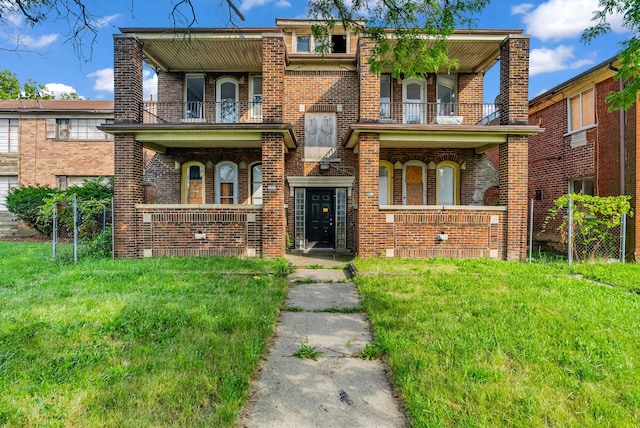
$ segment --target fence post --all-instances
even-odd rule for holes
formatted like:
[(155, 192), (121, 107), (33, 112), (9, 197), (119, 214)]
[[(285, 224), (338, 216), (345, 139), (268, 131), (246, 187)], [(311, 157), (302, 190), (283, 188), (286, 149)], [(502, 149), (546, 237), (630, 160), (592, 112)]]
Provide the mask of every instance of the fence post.
[(625, 263), (626, 255), (626, 234), (627, 218), (626, 213), (622, 213), (621, 232), (621, 255), (620, 259), (623, 264)]
[(52, 258), (55, 259), (56, 257), (56, 249), (57, 227), (57, 204), (54, 204), (53, 211), (53, 222), (52, 233), (53, 237), (52, 244)]
[(529, 235), (529, 261), (531, 264), (532, 260), (532, 253), (533, 249), (532, 245), (533, 239), (532, 240), (533, 234), (533, 217), (534, 203), (534, 199), (531, 199), (530, 204), (530, 214)]
[(73, 221), (74, 227), (73, 231), (74, 235), (74, 263), (78, 262), (77, 261), (78, 255), (78, 215), (77, 200), (77, 196), (74, 195), (73, 202)]
[(571, 265), (573, 256), (572, 257), (573, 245), (573, 206), (572, 208), (573, 201), (572, 196), (573, 195), (569, 194), (568, 215), (568, 238), (567, 236), (568, 242), (568, 264)]

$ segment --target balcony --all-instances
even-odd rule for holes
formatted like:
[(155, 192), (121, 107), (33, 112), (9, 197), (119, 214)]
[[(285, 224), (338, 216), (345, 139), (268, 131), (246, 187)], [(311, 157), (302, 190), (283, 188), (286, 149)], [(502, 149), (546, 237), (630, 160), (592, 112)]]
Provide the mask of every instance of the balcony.
[(248, 102), (236, 102), (232, 101), (212, 102), (162, 102), (146, 101), (141, 105), (143, 124), (180, 124), (191, 123), (214, 124), (261, 123), (262, 123), (262, 101)]
[(499, 124), (499, 105), (495, 104), (479, 103), (422, 103), (412, 102), (394, 103), (381, 101), (380, 106), (380, 122), (387, 123), (418, 124), (443, 124), (452, 125), (456, 124), (467, 125), (494, 125)]

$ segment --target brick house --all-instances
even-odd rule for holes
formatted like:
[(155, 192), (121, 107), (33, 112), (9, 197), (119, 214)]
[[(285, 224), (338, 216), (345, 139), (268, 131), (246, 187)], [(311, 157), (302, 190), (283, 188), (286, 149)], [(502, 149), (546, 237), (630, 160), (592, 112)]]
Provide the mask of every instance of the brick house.
[[(637, 213), (640, 187), (638, 181), (637, 166), (640, 162), (640, 154), (637, 150), (638, 132), (636, 124), (638, 111), (637, 105), (625, 112), (621, 110), (609, 113), (605, 99), (608, 93), (620, 90), (620, 82), (613, 79), (617, 62), (615, 56), (530, 100), (529, 109), (529, 123), (544, 127), (546, 132), (529, 138), (529, 198), (534, 200), (534, 213), (533, 236), (539, 246), (552, 249), (557, 248), (560, 238), (550, 226), (546, 232), (541, 233), (544, 220), (555, 199), (569, 192), (603, 196), (632, 195), (632, 209)], [(636, 215), (628, 219), (626, 250), (637, 261), (640, 242), (637, 233), (640, 218)]]
[[(115, 136), (115, 250), (118, 257), (221, 255), (275, 257), (284, 254), (288, 236), (294, 250), (327, 249), (353, 251), (362, 256), (411, 257), (485, 257), (514, 260), (524, 259), (526, 245), (527, 137), (541, 131), (527, 122), (529, 39), (518, 31), (491, 30), (459, 31), (450, 37), (450, 54), (460, 61), (455, 73), (427, 73), (424, 78), (396, 79), (386, 72), (376, 76), (369, 71), (370, 41), (338, 27), (331, 34), (332, 51), (323, 56), (315, 54), (310, 20), (278, 19), (274, 28), (192, 29), (176, 36), (173, 29), (129, 28), (114, 36), (115, 120), (102, 128)], [(497, 104), (483, 105), (483, 75), (500, 58), (500, 95)], [(158, 72), (158, 101), (142, 102), (142, 61)], [(483, 193), (497, 184), (501, 188), (499, 205), (483, 206)], [(496, 170), (482, 153), (499, 147), (500, 163)], [(143, 148), (156, 151), (152, 158), (143, 163)]]
[(6, 209), (5, 198), (11, 189), (19, 186), (40, 185), (63, 189), (71, 185), (81, 184), (84, 179), (97, 176), (113, 176), (113, 137), (96, 128), (101, 124), (113, 118), (113, 101), (55, 100), (0, 100), (0, 236), (9, 236), (18, 234), (17, 224)]

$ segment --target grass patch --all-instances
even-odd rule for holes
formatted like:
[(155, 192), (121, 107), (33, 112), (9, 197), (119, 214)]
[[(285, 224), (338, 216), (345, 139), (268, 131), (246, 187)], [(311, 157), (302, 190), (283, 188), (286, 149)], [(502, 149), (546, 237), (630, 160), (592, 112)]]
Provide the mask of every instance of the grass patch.
[(267, 347), (267, 343), (286, 293), (287, 279), (281, 275), (287, 264), (280, 261), (200, 258), (85, 261), (75, 265), (50, 261), (50, 245), (0, 241), (0, 344), (0, 425), (15, 426), (234, 426), (248, 383)]
[[(484, 260), (394, 260), (359, 260), (355, 263), (361, 272), (395, 273), (393, 277), (378, 275), (357, 277), (356, 281), (374, 328), (377, 343), (388, 358), (396, 383), (402, 391), (412, 426), (640, 426), (640, 354), (637, 350), (640, 342), (640, 296), (628, 292), (631, 284), (640, 284), (638, 266), (608, 265), (577, 265), (573, 267), (554, 263), (513, 263)], [(568, 275), (574, 273), (615, 286), (611, 288)]]
[(365, 312), (365, 308), (362, 306), (356, 306), (354, 307), (332, 307), (321, 309), (315, 310), (312, 312), (321, 313), (346, 313), (344, 314), (353, 313), (360, 313)]
[(315, 350), (315, 347), (309, 346), (307, 341), (303, 343), (301, 343), (300, 348), (292, 355), (302, 359), (311, 359), (315, 361), (321, 356), (323, 355), (323, 352)]
[(383, 349), (376, 343), (371, 344), (366, 344), (363, 350), (359, 353), (355, 355), (358, 358), (365, 360), (374, 360), (380, 358), (384, 353)]
[(293, 312), (303, 312), (306, 310), (301, 306), (298, 305), (294, 306), (286, 306), (282, 307), (282, 311)]

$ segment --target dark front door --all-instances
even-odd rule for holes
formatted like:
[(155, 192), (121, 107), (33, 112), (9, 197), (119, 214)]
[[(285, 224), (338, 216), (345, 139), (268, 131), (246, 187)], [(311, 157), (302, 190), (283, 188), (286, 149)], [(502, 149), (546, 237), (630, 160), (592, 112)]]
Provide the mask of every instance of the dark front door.
[(334, 197), (335, 191), (331, 189), (306, 189), (306, 232), (307, 248), (334, 248), (334, 211), (335, 207), (334, 202)]

